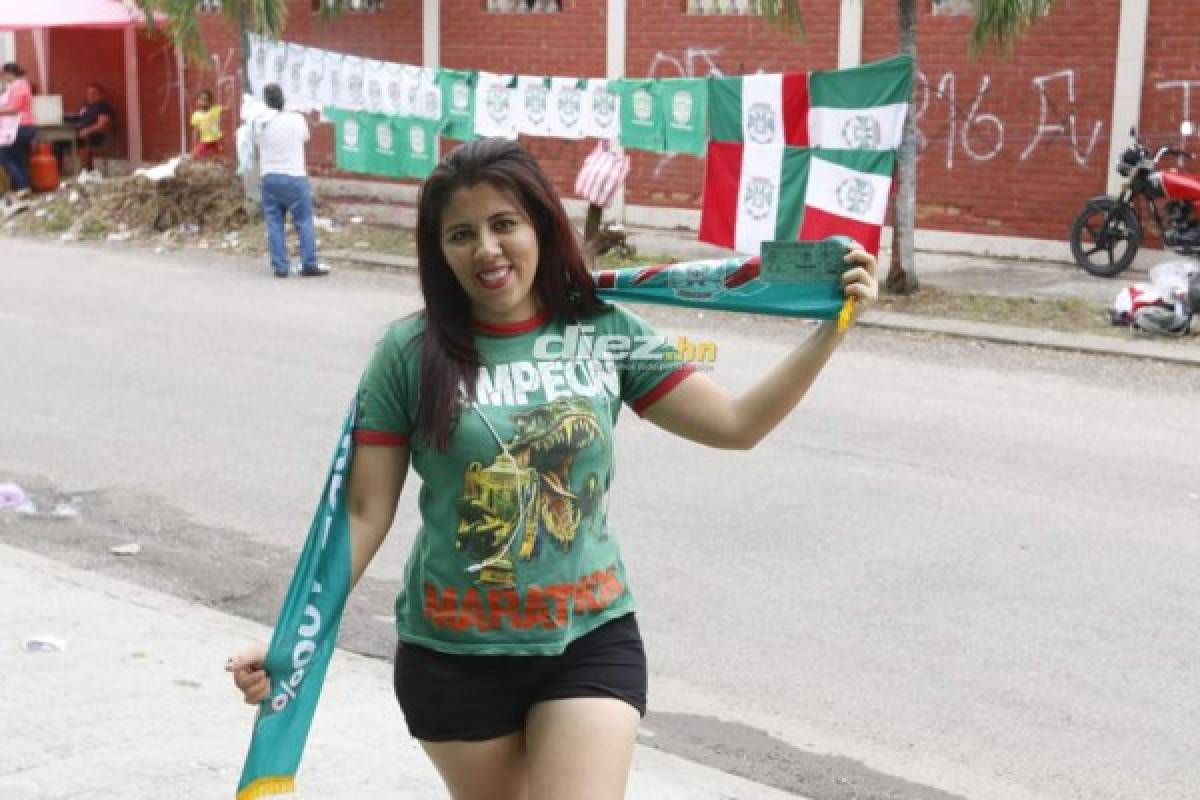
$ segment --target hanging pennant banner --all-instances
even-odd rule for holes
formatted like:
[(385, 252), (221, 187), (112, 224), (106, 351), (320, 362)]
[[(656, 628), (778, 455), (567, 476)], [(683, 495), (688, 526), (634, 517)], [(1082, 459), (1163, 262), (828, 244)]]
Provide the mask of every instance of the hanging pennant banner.
[(520, 76), (513, 94), (516, 114), (515, 119), (517, 132), (533, 136), (545, 137), (551, 135), (550, 90), (546, 77)]
[(412, 105), (412, 115), (430, 120), (442, 120), (442, 97), (441, 88), (438, 82), (437, 70), (432, 68), (422, 68), (418, 70)]
[(391, 113), (390, 105), (386, 99), (387, 62), (369, 59), (364, 62), (365, 107), (367, 111), (374, 113)]
[(623, 147), (654, 152), (665, 152), (665, 134), (663, 104), (657, 80), (622, 80), (617, 82), (617, 90), (621, 98), (620, 113), (620, 141)]
[(668, 152), (704, 156), (706, 151), (708, 138), (707, 121), (708, 80), (702, 79), (670, 79), (660, 81), (659, 90), (665, 118), (664, 134), (665, 138), (665, 148)]
[(589, 79), (586, 84), (585, 94), (583, 102), (583, 130), (585, 136), (607, 139), (618, 139), (621, 130), (620, 99), (615, 89), (615, 81), (611, 82), (603, 79)]
[(444, 125), (443, 133), (446, 137), (461, 140), (470, 140), (475, 138), (474, 121), (474, 103), (475, 99), (474, 84), (476, 74), (472, 72), (443, 69), (438, 72), (438, 80), (441, 88)]
[(307, 100), (309, 110), (321, 110), (324, 106), (324, 91), (326, 76), (327, 52), (316, 48), (308, 48), (305, 54), (304, 78), (304, 94)]
[(517, 138), (513, 93), (510, 87), (512, 76), (495, 74), (488, 72), (478, 72), (475, 94), (475, 133), (479, 136), (497, 136), (512, 139)]
[(584, 123), (583, 106), (585, 94), (580, 81), (575, 78), (564, 78), (556, 77), (551, 79), (550, 100), (551, 119), (549, 136), (567, 139), (579, 139), (584, 137)]
[(365, 110), (366, 106), (365, 87), (365, 59), (353, 56), (345, 56), (342, 63), (342, 78), (344, 91), (342, 107), (348, 110)]
[(281, 84), (285, 97), (287, 109), (304, 112), (312, 109), (305, 87), (305, 68), (307, 61), (307, 48), (301, 45), (288, 43), (287, 48), (287, 54), (284, 80)]

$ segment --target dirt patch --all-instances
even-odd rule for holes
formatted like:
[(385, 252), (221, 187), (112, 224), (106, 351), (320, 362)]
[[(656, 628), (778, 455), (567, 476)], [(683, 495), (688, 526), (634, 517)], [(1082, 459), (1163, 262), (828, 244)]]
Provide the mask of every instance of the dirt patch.
[(1130, 336), (1128, 329), (1111, 325), (1105, 306), (1077, 298), (1001, 296), (981, 293), (957, 293), (926, 285), (917, 292), (909, 296), (882, 295), (876, 307), (881, 310), (919, 315), (1078, 333)]

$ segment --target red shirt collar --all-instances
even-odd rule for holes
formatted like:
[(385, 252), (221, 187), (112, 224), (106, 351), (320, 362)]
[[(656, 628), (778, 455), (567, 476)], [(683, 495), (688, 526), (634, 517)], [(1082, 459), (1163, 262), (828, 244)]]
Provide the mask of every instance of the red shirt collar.
[(551, 318), (552, 312), (548, 309), (543, 309), (534, 316), (522, 321), (499, 324), (487, 323), (477, 320), (472, 320), (472, 325), (475, 331), (484, 335), (502, 337), (515, 336), (534, 331), (540, 328)]

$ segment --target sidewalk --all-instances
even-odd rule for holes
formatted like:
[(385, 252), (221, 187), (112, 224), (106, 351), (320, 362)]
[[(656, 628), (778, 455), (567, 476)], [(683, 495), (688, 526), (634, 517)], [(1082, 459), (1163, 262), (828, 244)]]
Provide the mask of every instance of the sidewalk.
[[(5, 588), (5, 606), (0, 634), (0, 672), (4, 677), (0, 708), (0, 796), (6, 800), (144, 800), (161, 797), (203, 799), (233, 797), (249, 738), (253, 710), (240, 702), (222, 665), (231, 651), (242, 644), (270, 637), (264, 626), (0, 544), (0, 585)], [(327, 800), (381, 798), (446, 798), (440, 780), (414, 740), (408, 735), (392, 693), (390, 664), (340, 651), (332, 663), (297, 780), (297, 797)], [(646, 800), (797, 800), (794, 796), (647, 747), (637, 747), (627, 798)], [(66, 640), (64, 653), (26, 653), (21, 646), (27, 638), (44, 636)]]
[[(953, 253), (919, 251), (918, 256), (918, 276), (922, 285), (957, 293), (974, 293), (1004, 296), (1078, 298), (1104, 307), (1112, 302), (1120, 288), (1149, 279), (1145, 270), (1134, 267), (1111, 280), (1092, 277), (1074, 265), (1052, 260), (1021, 260)], [(1200, 366), (1200, 334), (1178, 339), (1143, 336), (1108, 336), (1060, 332), (1033, 328), (895, 313), (872, 309), (859, 322), (865, 326), (904, 331), (912, 331), (1077, 352), (1143, 358), (1189, 366)], [(673, 230), (629, 227), (629, 240), (641, 254), (668, 256), (686, 260), (727, 257), (733, 252), (697, 241), (691, 229)], [(416, 258), (357, 250), (333, 250), (322, 255), (337, 262), (402, 271), (416, 270)], [(1168, 252), (1155, 252), (1139, 255), (1139, 263), (1153, 263), (1184, 258)], [(885, 249), (879, 263), (887, 265), (889, 257)], [(1200, 321), (1193, 321), (1193, 331), (1200, 325)]]

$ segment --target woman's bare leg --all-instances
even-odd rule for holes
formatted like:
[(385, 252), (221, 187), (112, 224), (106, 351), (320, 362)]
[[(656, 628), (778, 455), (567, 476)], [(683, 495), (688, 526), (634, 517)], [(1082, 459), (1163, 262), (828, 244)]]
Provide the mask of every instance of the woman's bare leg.
[(449, 789), (453, 800), (527, 800), (528, 773), (523, 733), (518, 732), (504, 737), (478, 742), (420, 742)]
[(624, 796), (640, 718), (637, 710), (625, 702), (613, 698), (583, 697), (542, 702), (533, 706), (527, 718), (525, 734), (529, 765), (529, 800), (621, 800)]

